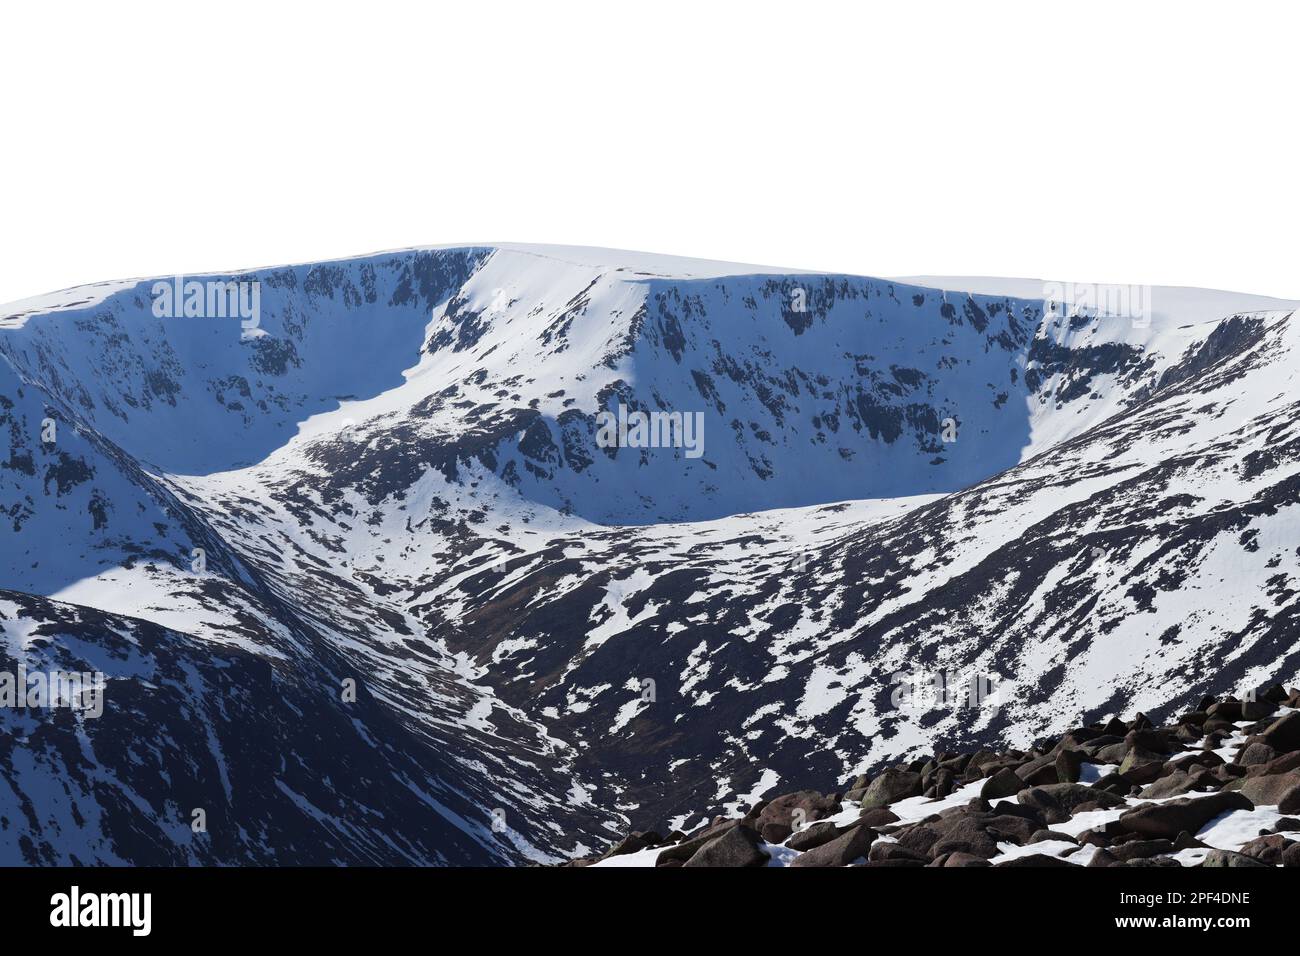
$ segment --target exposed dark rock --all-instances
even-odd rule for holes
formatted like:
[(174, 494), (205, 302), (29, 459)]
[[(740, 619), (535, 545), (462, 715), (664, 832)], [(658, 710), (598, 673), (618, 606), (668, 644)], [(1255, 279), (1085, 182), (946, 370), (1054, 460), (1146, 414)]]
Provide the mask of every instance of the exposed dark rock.
[(1249, 810), (1254, 808), (1254, 804), (1242, 794), (1230, 792), (1221, 792), (1202, 797), (1182, 798), (1163, 803), (1147, 805), (1125, 812), (1119, 819), (1119, 824), (1133, 832), (1150, 837), (1175, 838), (1182, 830), (1194, 834), (1210, 821), (1221, 814), (1230, 810), (1242, 809)]
[(1057, 868), (1078, 866), (1079, 865), (1057, 857), (1041, 854), (1030, 854), (1011, 858), (994, 864), (995, 867), (1019, 868), (1024, 867), (1053, 867)]
[(1166, 839), (1134, 840), (1112, 845), (1108, 852), (1121, 862), (1142, 857), (1149, 857), (1168, 854), (1174, 852), (1174, 847), (1172, 841)]
[(1074, 783), (1079, 781), (1082, 767), (1086, 757), (1083, 751), (1075, 749), (1063, 749), (1058, 752), (1055, 762), (1058, 783)]
[(862, 799), (860, 804), (863, 809), (870, 809), (891, 804), (899, 800), (922, 795), (921, 777), (919, 773), (898, 770), (890, 768), (872, 781)]
[(673, 861), (684, 863), (708, 842), (728, 830), (741, 824), (741, 820), (734, 820), (718, 825), (711, 825), (673, 846), (665, 848), (656, 858), (656, 865), (661, 865)]
[(760, 835), (749, 826), (741, 824), (727, 828), (722, 834), (704, 843), (683, 865), (687, 867), (735, 867), (762, 866), (768, 861), (768, 855), (759, 848)]
[(1153, 799), (1174, 796), (1186, 793), (1193, 789), (1195, 782), (1194, 778), (1189, 774), (1180, 770), (1159, 778), (1156, 782), (1149, 785), (1141, 791), (1140, 796), (1144, 799)]
[(866, 826), (877, 828), (899, 821), (899, 817), (890, 810), (883, 807), (862, 810), (859, 815), (859, 822)]
[(833, 823), (825, 821), (813, 824), (800, 831), (795, 833), (784, 842), (787, 847), (803, 852), (807, 851), (831, 841), (840, 833), (840, 828)]
[(928, 862), (926, 855), (903, 847), (896, 843), (875, 841), (870, 847), (868, 854), (868, 861), (875, 862), (902, 860), (916, 862), (922, 865)]
[(1118, 768), (1118, 773), (1135, 784), (1148, 784), (1159, 778), (1164, 762), (1164, 757), (1162, 753), (1146, 750), (1135, 746), (1127, 752)]
[[(987, 865), (1008, 847), (1057, 842), (1097, 848), (1078, 859), (1040, 853), (998, 862), (998, 866), (1076, 866), (1090, 858), (1089, 866), (1178, 866), (1177, 852), (1207, 846), (1194, 835), (1222, 814), (1276, 803), (1300, 814), (1300, 752), (1267, 750), (1261, 737), (1286, 718), (1257, 726), (1260, 735), (1225, 758), (1184, 739), (1175, 728), (1213, 722), (1215, 714), (1241, 712), (1241, 701), (1223, 709), (1212, 700), (1170, 729), (1140, 717), (1116, 736), (1117, 726), (1080, 728), (1061, 738), (1037, 742), (1032, 750), (922, 756), (868, 778), (862, 775), (849, 783), (848, 792), (861, 791), (862, 808), (854, 824), (846, 828), (820, 818), (840, 812), (839, 794), (802, 790), (757, 803), (743, 821), (717, 818), (707, 827), (661, 850), (658, 865), (759, 865), (767, 860), (759, 848), (759, 837), (800, 852), (792, 864), (802, 867), (847, 866), (865, 858), (866, 865), (956, 867)], [(1205, 866), (1298, 865), (1296, 840), (1283, 832), (1300, 832), (1300, 820), (1286, 818), (1235, 852), (1212, 851)], [(935, 803), (935, 812), (916, 822), (903, 823), (889, 805), (925, 794), (932, 796), (961, 786), (958, 774), (975, 782), (984, 777), (980, 795), (952, 807)], [(1100, 753), (1122, 749), (1126, 773), (1115, 772), (1091, 785), (1067, 780), (1035, 785), (1027, 781), (1078, 776), (1084, 764), (1093, 759), (1089, 747)], [(1050, 828), (1082, 812), (1123, 807), (1132, 798), (1160, 801), (1129, 807), (1119, 817), (1071, 836)], [(655, 833), (630, 835), (606, 854), (626, 853), (663, 842)], [(791, 832), (796, 812), (806, 825)], [(1274, 735), (1285, 742), (1287, 728)]]
[(783, 843), (796, 828), (838, 812), (839, 801), (813, 790), (805, 790), (779, 796), (766, 803), (756, 820), (756, 826), (765, 841), (772, 843)]
[(1297, 842), (1279, 834), (1273, 834), (1260, 837), (1248, 842), (1241, 847), (1239, 852), (1268, 865), (1281, 865), (1285, 851)]
[(1110, 794), (1082, 784), (1059, 783), (1052, 785), (1030, 788), (1019, 793), (1016, 798), (1023, 805), (1041, 810), (1047, 823), (1059, 823), (1068, 820), (1079, 806), (1091, 803), (1112, 807), (1122, 805), (1123, 800)]
[(636, 852), (662, 844), (665, 840), (658, 834), (652, 831), (644, 833), (633, 832), (610, 848), (600, 859)]
[(1005, 797), (1010, 797), (1027, 788), (1028, 784), (1012, 769), (1004, 767), (1000, 769), (986, 780), (980, 791), (980, 796), (987, 801)]
[(796, 867), (817, 866), (844, 866), (860, 858), (866, 856), (876, 835), (874, 831), (863, 825), (857, 825), (828, 842), (808, 850), (795, 859), (791, 865)]
[(1220, 867), (1236, 868), (1245, 867), (1258, 867), (1266, 865), (1251, 857), (1235, 852), (1219, 849), (1212, 849), (1203, 860), (1200, 866), (1213, 868)]
[(1261, 741), (1280, 753), (1300, 750), (1300, 712), (1292, 712), (1283, 716), (1270, 725), (1261, 735)]
[[(1224, 790), (1240, 792), (1256, 805), (1278, 806), (1281, 813), (1290, 813), (1300, 809), (1296, 804), (1300, 797), (1296, 792), (1300, 785), (1300, 772), (1294, 771), (1289, 773), (1261, 775), (1236, 779), (1226, 785)], [(1282, 808), (1283, 802), (1288, 804), (1286, 808)]]

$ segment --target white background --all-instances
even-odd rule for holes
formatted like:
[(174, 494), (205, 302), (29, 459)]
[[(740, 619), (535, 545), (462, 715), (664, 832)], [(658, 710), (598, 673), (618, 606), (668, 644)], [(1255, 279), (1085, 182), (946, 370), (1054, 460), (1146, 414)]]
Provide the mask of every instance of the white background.
[(865, 3), (575, 2), (415, 4), (226, 2), (206, 4), (4, 3), (0, 10), (0, 302), (100, 279), (228, 269), (355, 254), (410, 245), (506, 240), (602, 245), (777, 265), (872, 274), (1012, 275), (1098, 282), (1200, 285), (1300, 298), (1294, 234), (1298, 223), (1296, 17), (1283, 3)]

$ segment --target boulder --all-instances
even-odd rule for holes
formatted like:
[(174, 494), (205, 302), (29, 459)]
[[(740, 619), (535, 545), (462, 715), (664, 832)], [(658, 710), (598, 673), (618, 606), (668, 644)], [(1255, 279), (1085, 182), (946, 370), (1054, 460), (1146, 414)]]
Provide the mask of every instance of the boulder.
[(988, 859), (998, 854), (998, 836), (976, 819), (968, 818), (944, 832), (930, 849), (931, 856), (938, 856), (951, 853), (960, 853)]
[(1076, 783), (1060, 783), (1052, 785), (1029, 788), (1020, 792), (1016, 797), (1020, 804), (1040, 810), (1046, 823), (1064, 822), (1071, 817), (1075, 809), (1081, 805), (1092, 802), (1111, 807), (1122, 805), (1122, 799), (1109, 793)]
[(961, 754), (944, 760), (940, 762), (940, 766), (950, 770), (955, 774), (960, 775), (964, 773), (969, 763), (972, 758), (972, 754)]
[(732, 820), (719, 824), (711, 825), (679, 842), (662, 850), (656, 858), (656, 865), (661, 866), (671, 862), (684, 863), (707, 843), (721, 835), (727, 830), (740, 825), (742, 821), (738, 820)]
[(1128, 732), (1128, 727), (1122, 720), (1117, 717), (1113, 717), (1102, 727), (1102, 733), (1122, 737)]
[(1124, 741), (1121, 741), (1107, 745), (1096, 750), (1093, 754), (1095, 761), (1106, 764), (1117, 764), (1124, 759), (1130, 748)]
[(1219, 792), (1202, 797), (1176, 799), (1165, 803), (1145, 805), (1126, 812), (1120, 816), (1118, 823), (1121, 828), (1145, 837), (1174, 839), (1182, 830), (1194, 834), (1220, 814), (1236, 809), (1251, 810), (1255, 805), (1242, 794), (1234, 792)]
[(811, 825), (787, 838), (785, 845), (789, 848), (804, 852), (829, 842), (837, 837), (841, 831), (837, 825), (828, 821), (822, 821)]
[(724, 833), (707, 841), (684, 863), (684, 867), (748, 867), (765, 865), (769, 855), (759, 848), (760, 835), (748, 825), (739, 824), (726, 829)]
[(1015, 770), (1016, 775), (1027, 785), (1041, 785), (1059, 782), (1056, 769), (1056, 758), (1052, 755), (1044, 755), (1035, 758), (1024, 764)]
[(1239, 852), (1270, 866), (1280, 865), (1285, 851), (1290, 845), (1296, 845), (1296, 841), (1291, 840), (1280, 834), (1273, 834), (1259, 837), (1245, 844), (1240, 848)]
[(999, 755), (991, 751), (982, 749), (972, 755), (966, 766), (965, 773), (969, 776), (973, 773), (977, 773), (977, 776), (987, 776), (987, 774), (979, 773), (986, 765), (996, 762), (1000, 759)]
[(814, 790), (804, 790), (780, 795), (765, 804), (754, 825), (768, 843), (782, 843), (797, 827), (837, 813), (840, 808), (835, 795), (824, 795)]
[(1282, 805), (1300, 786), (1300, 771), (1294, 771), (1289, 773), (1252, 776), (1235, 779), (1225, 786), (1224, 790), (1240, 792), (1256, 805), (1279, 806), (1279, 812), (1290, 813), (1293, 809), (1282, 809)]
[(942, 837), (942, 832), (934, 827), (920, 824), (898, 831), (896, 837), (897, 845), (927, 858), (931, 857), (930, 848)]
[(1028, 821), (1032, 826), (1026, 832), (1030, 835), (1036, 830), (1046, 827), (1047, 822), (1044, 814), (1040, 808), (1002, 800), (997, 806), (995, 810), (991, 808), (989, 812), (1000, 818), (1015, 817)]
[(1134, 840), (1111, 846), (1108, 852), (1120, 861), (1126, 861), (1134, 859), (1164, 855), (1174, 852), (1174, 845), (1170, 839), (1156, 839), (1154, 840)]
[(1156, 754), (1166, 755), (1172, 753), (1176, 748), (1163, 731), (1154, 729), (1145, 729), (1130, 731), (1124, 739), (1130, 750), (1140, 750)]
[(1263, 765), (1252, 765), (1247, 768), (1247, 776), (1287, 773), (1292, 770), (1300, 770), (1300, 750), (1283, 754)]
[(882, 807), (862, 810), (859, 815), (859, 822), (867, 827), (878, 828), (899, 821), (899, 817), (889, 809)]
[(1240, 721), (1245, 719), (1242, 714), (1242, 705), (1240, 701), (1230, 699), (1215, 703), (1205, 711), (1211, 717), (1230, 722)]
[(1259, 741), (1255, 741), (1240, 749), (1233, 762), (1243, 766), (1247, 766), (1267, 764), (1278, 756), (1277, 752), (1271, 747)]
[(1250, 701), (1243, 701), (1241, 705), (1242, 720), (1254, 721), (1261, 720), (1274, 714), (1277, 710), (1277, 704), (1272, 701), (1263, 698)]
[(1178, 851), (1193, 848), (1208, 848), (1208, 845), (1198, 840), (1187, 831), (1182, 831), (1173, 839), (1173, 850)]
[(1203, 740), (1201, 744), (1202, 749), (1206, 751), (1212, 751), (1221, 748), (1230, 735), (1230, 734), (1222, 732), (1210, 732)]
[(1261, 735), (1262, 742), (1271, 747), (1279, 753), (1300, 750), (1300, 712), (1290, 712), (1273, 722)]
[(1017, 813), (1003, 812), (1000, 806), (993, 814), (982, 820), (982, 824), (991, 835), (1000, 842), (1011, 842), (1021, 846), (1028, 843), (1033, 834), (1044, 828), (1042, 820), (1036, 815), (1029, 817)]
[(886, 859), (869, 859), (863, 865), (869, 867), (926, 867), (926, 861), (907, 858), (897, 857)]
[(1110, 772), (1092, 784), (1093, 789), (1110, 793), (1119, 796), (1123, 796), (1128, 794), (1132, 786), (1130, 780), (1115, 772)]
[(1076, 749), (1063, 749), (1058, 752), (1055, 760), (1056, 782), (1065, 783), (1075, 783), (1079, 781), (1083, 763), (1085, 762), (1086, 756), (1083, 751)]
[(918, 772), (904, 771), (891, 768), (885, 771), (870, 784), (860, 803), (861, 809), (870, 809), (888, 805), (903, 799), (918, 796), (922, 793), (921, 776)]
[(809, 867), (844, 866), (859, 858), (867, 855), (876, 836), (874, 831), (864, 825), (856, 825), (829, 841), (800, 854), (790, 865), (796, 867)]
[(1158, 856), (1147, 858), (1141, 857), (1123, 861), (1120, 865), (1127, 867), (1181, 867), (1180, 861), (1168, 856)]
[(1118, 768), (1118, 773), (1134, 784), (1149, 784), (1160, 777), (1165, 759), (1163, 754), (1137, 747), (1134, 747), (1125, 755)]
[(1199, 724), (1185, 723), (1181, 723), (1174, 729), (1174, 735), (1182, 744), (1190, 744), (1200, 740), (1204, 736), (1204, 732)]
[(1105, 748), (1117, 745), (1123, 746), (1123, 736), (1102, 735), (1079, 745), (1079, 749), (1083, 750), (1087, 754), (1095, 758)]
[(950, 795), (957, 785), (956, 775), (950, 769), (940, 766), (932, 775), (932, 784), (933, 794), (936, 799), (942, 799)]
[(988, 778), (980, 790), (980, 795), (983, 799), (991, 801), (1000, 798), (1011, 797), (1029, 786), (1015, 771), (1004, 767)]
[(1060, 858), (1043, 854), (1030, 854), (1013, 858), (993, 864), (997, 867), (1019, 868), (1024, 867), (1073, 867), (1079, 865)]
[(1248, 776), (1248, 769), (1235, 764), (1225, 764), (1212, 768), (1211, 772), (1215, 779), (1219, 780), (1225, 783), (1229, 783), (1236, 779), (1243, 777)]
[(898, 833), (898, 844), (906, 849), (935, 858), (954, 852), (959, 852), (987, 858), (997, 855), (999, 843), (1003, 841), (1023, 846), (1042, 825), (1036, 814), (1031, 817), (1013, 813), (1002, 813), (1002, 806), (995, 812), (968, 807), (957, 807), (937, 817)]
[(643, 832), (634, 831), (615, 844), (598, 859), (606, 859), (611, 857), (633, 853), (662, 844), (665, 840), (659, 834), (653, 831)]
[(1202, 861), (1201, 866), (1213, 868), (1220, 867), (1238, 868), (1245, 867), (1259, 867), (1267, 865), (1257, 860), (1239, 853), (1221, 849), (1212, 849)]
[(1209, 769), (1225, 764), (1224, 759), (1213, 751), (1196, 751), (1189, 755), (1185, 753), (1175, 756), (1165, 763), (1162, 769), (1163, 773), (1170, 773), (1180, 769), (1189, 773), (1198, 767)]
[(869, 862), (881, 862), (897, 860), (905, 860), (923, 865), (928, 862), (926, 856), (905, 848), (894, 842), (883, 842), (877, 841), (872, 843), (867, 855)]
[(1160, 778), (1155, 782), (1142, 790), (1140, 796), (1145, 799), (1154, 799), (1180, 795), (1191, 791), (1195, 784), (1194, 778), (1186, 772), (1179, 770)]
[(1275, 684), (1261, 689), (1257, 695), (1259, 699), (1266, 700), (1276, 704), (1283, 704), (1287, 700), (1288, 694), (1287, 690), (1280, 684)]

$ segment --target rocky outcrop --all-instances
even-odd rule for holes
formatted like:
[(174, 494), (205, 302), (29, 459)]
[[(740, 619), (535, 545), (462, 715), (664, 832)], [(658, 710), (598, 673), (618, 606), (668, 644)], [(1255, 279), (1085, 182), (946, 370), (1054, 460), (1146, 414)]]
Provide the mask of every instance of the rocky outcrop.
[[(1023, 751), (936, 754), (852, 779), (842, 791), (796, 790), (759, 803), (741, 818), (716, 819), (693, 834), (677, 834), (654, 860), (657, 866), (960, 867), (1171, 866), (1239, 867), (1300, 866), (1300, 819), (1276, 815), (1300, 808), (1300, 691), (1273, 685), (1244, 700), (1207, 698), (1174, 720), (1157, 725), (1143, 715), (1084, 726)], [(1240, 843), (1241, 827), (1215, 828), (1239, 812), (1260, 823), (1257, 837)], [(642, 834), (633, 834), (616, 846), (644, 845)]]

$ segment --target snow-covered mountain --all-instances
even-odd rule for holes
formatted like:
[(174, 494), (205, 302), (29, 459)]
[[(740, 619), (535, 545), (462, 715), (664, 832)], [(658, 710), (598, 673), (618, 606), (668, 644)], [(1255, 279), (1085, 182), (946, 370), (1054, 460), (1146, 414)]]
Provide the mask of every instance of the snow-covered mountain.
[[(1054, 301), (1028, 280), (892, 280), (798, 272), (601, 250), (505, 245), (417, 250), (187, 280), (259, 283), (258, 319), (158, 317), (155, 280), (99, 284), (0, 308), (0, 629), (0, 671), (56, 667), (105, 673), (105, 715), (0, 708), (0, 861), (519, 863), (591, 852), (630, 826), (682, 825), (688, 812), (730, 808), (805, 779), (834, 779), (948, 743), (1021, 742), (1105, 715), (1297, 676), (1299, 431), (1290, 389), (1300, 351), (1293, 303), (1236, 294), (1153, 288), (1143, 321)], [(893, 706), (900, 671), (995, 678), (999, 706), (920, 710)], [(638, 413), (697, 428), (692, 441), (606, 441), (609, 413), (633, 426)], [(207, 833), (190, 827), (197, 808), (206, 809)]]

